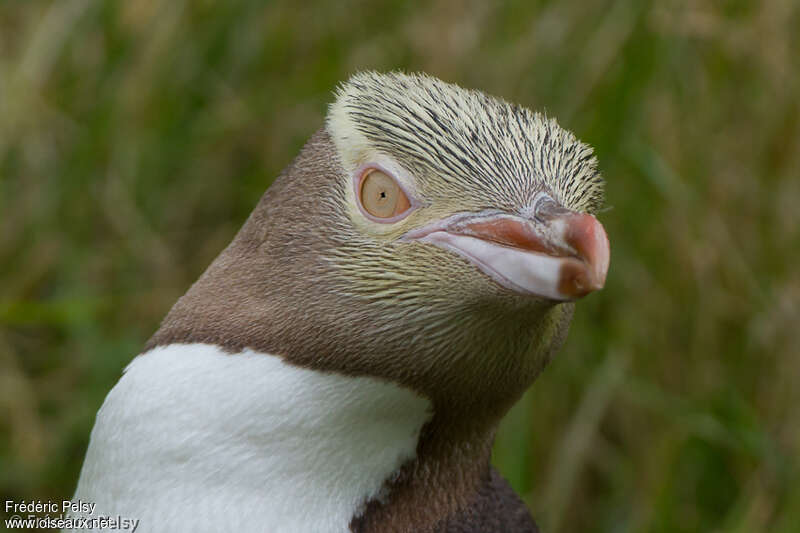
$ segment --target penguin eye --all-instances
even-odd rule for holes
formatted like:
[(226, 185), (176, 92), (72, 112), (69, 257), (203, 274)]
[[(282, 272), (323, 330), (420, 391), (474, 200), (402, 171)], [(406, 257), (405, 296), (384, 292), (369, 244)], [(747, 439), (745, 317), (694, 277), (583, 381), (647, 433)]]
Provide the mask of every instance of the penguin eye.
[(362, 177), (359, 189), (359, 200), (364, 210), (370, 215), (378, 219), (392, 219), (408, 210), (410, 206), (410, 202), (407, 196), (394, 179), (379, 169), (369, 169)]

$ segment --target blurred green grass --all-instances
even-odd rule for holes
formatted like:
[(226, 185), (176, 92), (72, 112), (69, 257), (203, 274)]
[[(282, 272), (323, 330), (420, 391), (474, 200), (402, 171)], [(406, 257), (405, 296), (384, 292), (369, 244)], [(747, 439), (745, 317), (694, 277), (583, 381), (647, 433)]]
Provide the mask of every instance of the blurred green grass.
[(800, 532), (800, 208), (800, 9), (796, 2), (637, 1), (383, 2), (130, 1), (65, 0), (0, 2), (0, 495), (4, 499), (63, 498), (73, 492), (95, 413), (106, 393), (172, 304), (230, 240), (264, 190), (322, 122), (334, 86), (360, 68), (420, 70), (545, 111), (595, 147), (607, 182), (608, 211), (601, 215), (613, 245), (608, 288), (580, 303), (567, 345), (500, 429), (494, 459), (548, 532)]

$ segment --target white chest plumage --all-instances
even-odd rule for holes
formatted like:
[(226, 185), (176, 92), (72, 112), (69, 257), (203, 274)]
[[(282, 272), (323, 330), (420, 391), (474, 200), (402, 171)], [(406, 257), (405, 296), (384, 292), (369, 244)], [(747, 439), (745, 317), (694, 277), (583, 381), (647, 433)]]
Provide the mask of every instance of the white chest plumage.
[(379, 497), (382, 484), (406, 461), (413, 458), (420, 430), (430, 415), (430, 402), (411, 391), (376, 379), (329, 374), (288, 365), (278, 357), (248, 350), (232, 355), (208, 344), (176, 344), (154, 349), (134, 359), (99, 410), (75, 498), (97, 504), (94, 514), (141, 519), (137, 531), (347, 531), (350, 521), (369, 499)]

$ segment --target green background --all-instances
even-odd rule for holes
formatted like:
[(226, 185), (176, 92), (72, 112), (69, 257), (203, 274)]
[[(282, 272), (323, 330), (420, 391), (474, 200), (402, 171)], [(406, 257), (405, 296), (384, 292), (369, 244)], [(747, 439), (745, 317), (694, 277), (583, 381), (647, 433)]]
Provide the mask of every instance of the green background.
[(430, 2), (97, 1), (67, 0), (48, 2), (1, 0), (0, 5), (0, 498), (22, 500), (70, 497), (74, 489), (96, 410), (128, 361), (136, 354), (169, 308), (233, 236), (268, 185), (322, 122), (335, 85), (361, 68), (419, 70), (544, 111), (595, 147), (607, 185), (608, 210), (600, 216), (611, 238), (612, 262), (606, 289), (580, 302), (567, 345), (503, 423), (494, 458), (547, 532), (800, 532), (800, 9), (797, 2), (692, 1)]

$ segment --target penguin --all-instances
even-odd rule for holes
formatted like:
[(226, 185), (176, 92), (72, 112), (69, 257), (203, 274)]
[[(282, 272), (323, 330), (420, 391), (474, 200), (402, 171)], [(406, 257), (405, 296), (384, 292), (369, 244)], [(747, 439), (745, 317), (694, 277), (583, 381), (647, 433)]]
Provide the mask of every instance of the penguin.
[(324, 123), (265, 193), (234, 239), (171, 309), (140, 355), (132, 360), (98, 412), (73, 501), (94, 503), (93, 515), (138, 520), (137, 531), (402, 532), (538, 532), (526, 506), (489, 462), (497, 423), (537, 377), (565, 340), (575, 301), (603, 287), (609, 264), (609, 238), (595, 215), (604, 203), (604, 184), (592, 149), (550, 118), (475, 90), (465, 89), (424, 74), (360, 72), (338, 87)]

